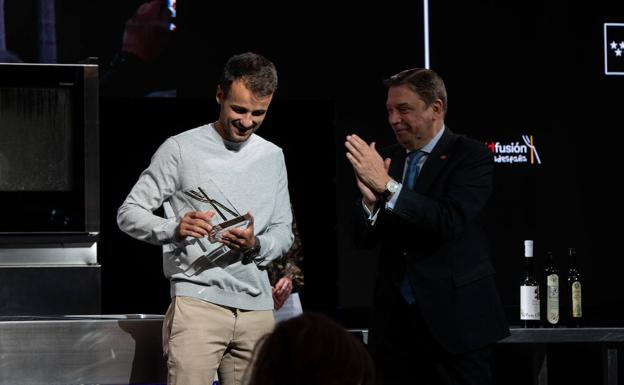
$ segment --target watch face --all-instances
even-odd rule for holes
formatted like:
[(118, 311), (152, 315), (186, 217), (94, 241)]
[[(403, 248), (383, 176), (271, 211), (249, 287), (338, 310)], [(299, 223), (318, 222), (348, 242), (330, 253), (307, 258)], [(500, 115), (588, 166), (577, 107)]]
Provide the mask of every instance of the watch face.
[(392, 180), (390, 180), (387, 184), (387, 186), (386, 187), (389, 192), (394, 193), (398, 190), (399, 185), (396, 181)]

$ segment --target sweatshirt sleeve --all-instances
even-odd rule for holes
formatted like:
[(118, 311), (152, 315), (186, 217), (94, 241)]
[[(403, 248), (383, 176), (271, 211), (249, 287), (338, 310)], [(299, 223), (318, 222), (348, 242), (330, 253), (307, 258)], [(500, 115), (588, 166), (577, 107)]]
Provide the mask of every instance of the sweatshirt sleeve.
[(178, 144), (173, 138), (169, 138), (161, 145), (152, 158), (149, 167), (141, 173), (140, 177), (119, 209), (117, 215), (117, 222), (120, 229), (132, 237), (157, 245), (168, 243), (173, 239), (178, 222), (175, 218), (164, 218), (156, 215), (152, 212), (160, 207), (164, 201), (174, 194), (179, 183), (179, 175), (178, 170), (181, 162), (180, 149)]
[(294, 237), (292, 231), (292, 215), (288, 187), (287, 173), (283, 154), (280, 150), (278, 162), (279, 166), (278, 177), (276, 183), (275, 203), (271, 218), (267, 227), (263, 232), (257, 235), (261, 245), (260, 254), (255, 258), (255, 262), (258, 266), (265, 267), (272, 261), (284, 255), (289, 249), (292, 244)]

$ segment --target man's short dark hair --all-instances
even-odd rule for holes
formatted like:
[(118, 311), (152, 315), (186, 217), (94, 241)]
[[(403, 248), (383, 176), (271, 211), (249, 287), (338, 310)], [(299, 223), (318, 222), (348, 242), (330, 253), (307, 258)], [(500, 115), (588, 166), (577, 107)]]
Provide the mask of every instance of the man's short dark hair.
[(220, 86), (225, 95), (227, 95), (233, 82), (237, 80), (242, 80), (247, 88), (256, 96), (262, 97), (274, 94), (277, 88), (278, 82), (276, 69), (273, 63), (261, 55), (250, 52), (244, 53), (232, 56), (227, 62), (223, 71), (220, 82)]
[(385, 80), (384, 83), (388, 88), (393, 86), (406, 85), (421, 97), (426, 106), (430, 106), (435, 100), (440, 99), (443, 103), (444, 112), (446, 113), (448, 106), (448, 100), (445, 85), (441, 77), (433, 70), (421, 68), (412, 68), (398, 73)]

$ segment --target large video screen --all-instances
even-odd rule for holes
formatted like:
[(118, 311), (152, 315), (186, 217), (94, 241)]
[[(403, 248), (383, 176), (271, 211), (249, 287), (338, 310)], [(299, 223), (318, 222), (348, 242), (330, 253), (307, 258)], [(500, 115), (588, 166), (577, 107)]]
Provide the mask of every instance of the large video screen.
[[(547, 251), (553, 252), (561, 272), (567, 272), (566, 250), (571, 246), (579, 250), (582, 269), (591, 287), (584, 299), (589, 321), (603, 322), (621, 317), (621, 296), (613, 295), (612, 280), (604, 275), (604, 265), (614, 272), (622, 269), (612, 252), (619, 249), (620, 227), (611, 223), (621, 217), (620, 199), (624, 191), (617, 182), (621, 161), (622, 90), (624, 85), (624, 11), (621, 2), (597, 2), (579, 5), (561, 1), (512, 3), (497, 1), (481, 3), (432, 2), (429, 14), (431, 67), (444, 78), (449, 96), (449, 106), (446, 123), (450, 130), (482, 141), (491, 151), (495, 161), (494, 192), (490, 201), (487, 224), (492, 259), (498, 274), (499, 290), (512, 322), (518, 320), (518, 287), (523, 266), (523, 240), (535, 240), (536, 266), (541, 272)], [(376, 272), (375, 252), (355, 251), (347, 241), (350, 234), (348, 219), (357, 196), (353, 175), (346, 160), (339, 159), (338, 180), (338, 219), (340, 268), (339, 305), (345, 308), (369, 307)], [(364, 110), (371, 123), (359, 122), (352, 130), (381, 147), (393, 142), (383, 106), (384, 89), (376, 107)], [(387, 76), (395, 71), (392, 65), (403, 60), (399, 51), (377, 63)], [(419, 27), (406, 36), (415, 42), (423, 39)]]
[(72, 110), (70, 90), (66, 88), (21, 88), (0, 88), (0, 191), (70, 191), (73, 185)]

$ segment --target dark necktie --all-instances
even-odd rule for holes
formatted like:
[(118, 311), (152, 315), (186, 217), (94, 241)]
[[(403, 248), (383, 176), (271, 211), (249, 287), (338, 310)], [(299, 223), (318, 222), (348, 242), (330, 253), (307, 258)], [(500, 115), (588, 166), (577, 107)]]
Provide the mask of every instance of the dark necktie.
[(425, 152), (418, 150), (417, 151), (413, 151), (409, 153), (407, 157), (408, 161), (407, 169), (405, 175), (405, 179), (404, 183), (409, 189), (413, 189), (416, 179), (419, 173), (418, 163), (421, 158), (425, 155)]
[[(413, 189), (416, 179), (419, 173), (418, 162), (425, 154), (425, 152), (419, 150), (417, 151), (413, 151), (408, 154), (407, 161), (408, 164), (404, 179), (405, 186), (411, 190)], [(414, 294), (411, 288), (410, 280), (407, 273), (405, 273), (401, 282), (400, 289), (401, 294), (405, 301), (410, 305), (415, 302)]]

